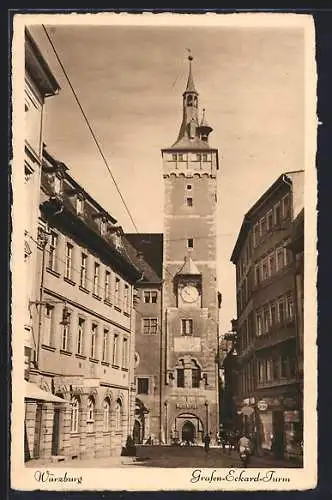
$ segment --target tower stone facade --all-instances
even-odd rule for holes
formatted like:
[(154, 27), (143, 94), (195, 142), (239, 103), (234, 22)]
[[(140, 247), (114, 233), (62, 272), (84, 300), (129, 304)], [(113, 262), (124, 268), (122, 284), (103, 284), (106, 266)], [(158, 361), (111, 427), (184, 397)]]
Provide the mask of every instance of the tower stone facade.
[(164, 211), (163, 286), (163, 370), (164, 380), (162, 397), (164, 442), (188, 441), (200, 444), (207, 432), (214, 439), (219, 428), (218, 405), (218, 372), (216, 363), (218, 343), (218, 311), (216, 269), (216, 217), (217, 193), (218, 150), (209, 146), (208, 139), (212, 129), (207, 122), (204, 111), (199, 121), (199, 101), (192, 74), (192, 59), (189, 55), (189, 73), (187, 86), (183, 95), (183, 118), (177, 140), (171, 147), (162, 150), (165, 201)]

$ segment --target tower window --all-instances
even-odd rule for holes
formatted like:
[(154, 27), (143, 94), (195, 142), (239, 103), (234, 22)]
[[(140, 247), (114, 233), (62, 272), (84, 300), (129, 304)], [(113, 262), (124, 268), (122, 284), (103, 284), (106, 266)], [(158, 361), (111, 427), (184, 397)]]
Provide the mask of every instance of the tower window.
[(191, 248), (191, 250), (194, 246), (193, 238), (189, 238), (188, 240), (187, 238), (187, 248)]
[(177, 368), (177, 387), (179, 387), (183, 388), (185, 386), (184, 381), (184, 369), (182, 368)]
[(187, 190), (191, 190), (192, 189), (192, 185), (190, 184), (189, 183), (186, 187)]
[(149, 378), (147, 377), (141, 377), (137, 378), (137, 394), (149, 394)]
[(208, 156), (207, 153), (203, 153), (202, 156), (202, 161), (205, 162), (208, 160)]
[(193, 106), (193, 97), (192, 95), (188, 95), (187, 100), (187, 106), (189, 107)]
[(175, 161), (177, 160), (177, 155), (178, 154), (174, 153), (172, 155), (172, 160)]
[(199, 388), (200, 386), (201, 375), (201, 371), (199, 367), (196, 367), (192, 369), (192, 387), (195, 388)]
[(192, 207), (193, 205), (193, 199), (192, 197), (188, 197), (187, 196), (186, 201), (187, 206)]
[(184, 159), (183, 154), (181, 153), (179, 153), (178, 158), (179, 161), (183, 161)]
[(181, 331), (182, 335), (188, 336), (192, 336), (193, 334), (193, 320), (191, 319), (182, 319), (181, 322)]

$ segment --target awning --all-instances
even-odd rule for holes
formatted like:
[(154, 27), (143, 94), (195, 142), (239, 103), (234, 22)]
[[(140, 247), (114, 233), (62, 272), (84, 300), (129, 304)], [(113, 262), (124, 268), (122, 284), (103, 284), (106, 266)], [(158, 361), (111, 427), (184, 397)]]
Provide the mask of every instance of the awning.
[(37, 385), (30, 382), (24, 381), (25, 383), (25, 399), (38, 400), (49, 402), (60, 403), (65, 403), (68, 402), (64, 399), (54, 395), (51, 393), (43, 390), (38, 387)]

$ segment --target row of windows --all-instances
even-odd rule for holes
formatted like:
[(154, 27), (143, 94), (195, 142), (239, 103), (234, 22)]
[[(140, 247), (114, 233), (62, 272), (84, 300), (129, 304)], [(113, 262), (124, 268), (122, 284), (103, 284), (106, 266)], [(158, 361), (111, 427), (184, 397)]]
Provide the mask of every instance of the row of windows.
[[(102, 267), (99, 262), (94, 261), (93, 264), (87, 254), (74, 247), (70, 242), (67, 242), (65, 248), (64, 271), (64, 278), (75, 283), (75, 274), (79, 274), (79, 286), (86, 291), (92, 290), (93, 295), (97, 298), (103, 298), (108, 305), (113, 305), (127, 314), (130, 314), (131, 301), (130, 286), (108, 268), (104, 268), (103, 284), (101, 278)], [(59, 237), (55, 232), (51, 232), (49, 243), (47, 269), (59, 274), (60, 265), (64, 263), (58, 255), (59, 251)], [(75, 252), (79, 253), (79, 268), (74, 268)], [(89, 266), (92, 265), (92, 278), (89, 277)]]
[[(103, 413), (103, 431), (107, 432), (111, 430), (112, 419), (115, 432), (120, 432), (122, 429), (122, 422), (123, 412), (121, 400), (117, 400), (112, 413), (111, 408), (111, 403), (110, 398), (106, 397), (103, 401), (102, 407)], [(80, 427), (83, 417), (81, 410), (81, 402), (80, 397), (75, 395), (71, 400), (71, 413), (70, 428), (72, 433), (77, 433), (80, 431)], [(86, 415), (87, 432), (91, 433), (95, 431), (95, 399), (91, 395), (88, 399), (88, 403)]]
[(295, 378), (296, 374), (296, 358), (289, 355), (282, 355), (279, 357), (275, 357), (271, 359), (258, 360), (257, 365), (257, 369), (258, 383), (265, 383), (287, 378)]
[(294, 379), (296, 376), (296, 357), (292, 353), (287, 354), (281, 354), (267, 359), (251, 360), (241, 371), (239, 378), (239, 394), (248, 394), (254, 391), (256, 384), (263, 384), (281, 381), (287, 379)]
[(142, 319), (143, 327), (143, 333), (148, 335), (152, 335), (157, 334), (158, 326), (158, 322), (157, 318), (144, 318)]
[(154, 291), (144, 290), (143, 295), (143, 299), (144, 303), (152, 303), (156, 304), (158, 296), (157, 291)]
[(256, 286), (262, 282), (272, 277), (281, 270), (289, 265), (291, 261), (291, 252), (284, 245), (278, 247), (271, 252), (266, 256), (259, 261), (255, 266), (255, 270), (254, 274), (255, 278), (254, 282)]
[[(101, 329), (99, 325), (95, 322), (91, 322), (88, 329), (86, 318), (79, 317), (75, 326), (71, 321), (71, 313), (67, 310), (65, 316), (62, 321), (60, 333), (60, 349), (67, 352), (74, 350), (75, 354), (83, 355), (87, 354), (90, 358), (109, 363), (110, 362), (115, 366), (121, 366), (126, 369), (128, 368), (129, 356), (128, 337), (115, 333), (111, 336), (109, 329), (105, 327)], [(48, 303), (45, 307), (45, 315), (43, 327), (43, 343), (48, 346), (54, 346), (56, 330), (55, 326), (55, 307)], [(122, 361), (120, 364), (120, 355)]]
[(287, 295), (281, 296), (276, 300), (264, 305), (263, 307), (256, 311), (256, 335), (259, 336), (263, 334), (267, 333), (276, 325), (282, 324), (288, 321), (293, 320), (294, 316), (294, 307), (293, 296), (290, 291)]
[(201, 371), (199, 367), (187, 369), (181, 368), (176, 368), (176, 386), (179, 388), (199, 388), (201, 379)]
[[(198, 366), (194, 366), (191, 368), (176, 368), (175, 373), (175, 386), (179, 388), (199, 388), (202, 379), (201, 375), (201, 371)], [(151, 391), (150, 385), (150, 381), (149, 377), (137, 377), (137, 394), (143, 394), (148, 395)]]
[[(278, 247), (263, 258), (255, 265), (253, 274), (254, 286), (256, 286), (270, 279), (283, 269), (287, 267), (292, 261), (292, 253), (284, 245)], [(250, 272), (243, 280), (241, 285), (237, 294), (237, 302), (239, 314), (241, 313), (251, 296), (252, 292), (252, 275)]]
[(253, 234), (253, 244), (255, 248), (258, 245), (263, 237), (275, 227), (280, 226), (282, 220), (287, 219), (290, 215), (290, 198), (289, 194), (287, 194), (279, 201), (254, 225)]
[(209, 153), (202, 153), (190, 154), (190, 155), (186, 153), (172, 153), (172, 161), (196, 161), (200, 162), (201, 161), (205, 162), (210, 160), (210, 155), (207, 154)]
[[(146, 334), (156, 334), (158, 329), (158, 322), (157, 318), (143, 318), (142, 321), (143, 329), (143, 333)], [(192, 336), (194, 333), (193, 324), (193, 320), (191, 319), (181, 319), (181, 335), (186, 336)]]
[(271, 232), (275, 228), (279, 227), (281, 222), (288, 219), (290, 215), (290, 197), (288, 193), (271, 209), (254, 225), (253, 229), (252, 238), (249, 232), (246, 244), (242, 252), (242, 256), (239, 260), (236, 268), (237, 278), (239, 281), (245, 273), (252, 255), (252, 246), (257, 247), (260, 242), (264, 239), (265, 235)]

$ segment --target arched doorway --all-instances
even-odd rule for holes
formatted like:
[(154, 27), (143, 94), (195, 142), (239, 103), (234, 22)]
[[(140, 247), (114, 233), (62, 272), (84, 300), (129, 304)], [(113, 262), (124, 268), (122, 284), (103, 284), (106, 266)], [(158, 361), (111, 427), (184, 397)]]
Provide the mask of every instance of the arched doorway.
[(196, 435), (196, 432), (195, 427), (193, 423), (189, 421), (185, 421), (182, 428), (182, 441), (193, 443), (195, 439)]
[(142, 428), (141, 423), (137, 420), (136, 419), (134, 423), (133, 434), (133, 439), (135, 444), (141, 444), (142, 442)]

